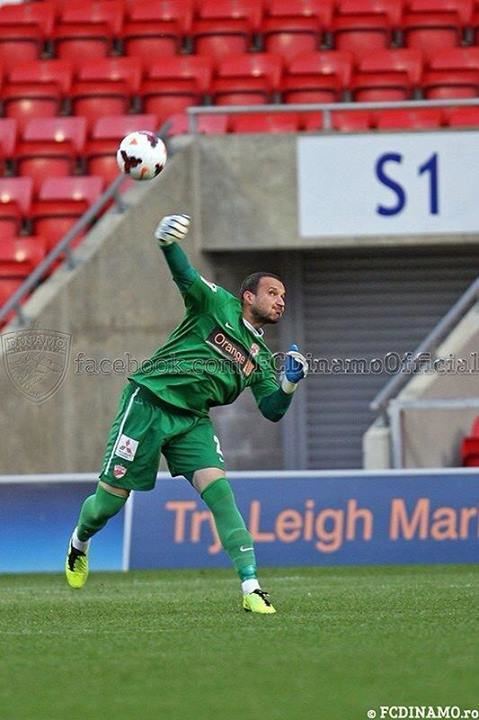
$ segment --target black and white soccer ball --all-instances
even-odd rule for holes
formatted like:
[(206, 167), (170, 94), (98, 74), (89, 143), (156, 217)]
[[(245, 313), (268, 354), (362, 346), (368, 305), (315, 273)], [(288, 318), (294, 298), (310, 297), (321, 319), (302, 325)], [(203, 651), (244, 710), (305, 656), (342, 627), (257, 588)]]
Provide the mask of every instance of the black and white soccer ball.
[(165, 166), (167, 158), (167, 150), (163, 141), (152, 132), (148, 131), (138, 130), (130, 133), (124, 137), (119, 146), (117, 153), (117, 162), (121, 172), (136, 180), (150, 180), (158, 176)]

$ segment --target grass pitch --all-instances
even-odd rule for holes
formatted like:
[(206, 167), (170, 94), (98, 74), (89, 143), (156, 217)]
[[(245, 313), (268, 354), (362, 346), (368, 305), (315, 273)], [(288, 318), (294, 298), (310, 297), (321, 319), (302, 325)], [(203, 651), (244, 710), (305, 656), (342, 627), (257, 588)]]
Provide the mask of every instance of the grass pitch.
[(465, 708), (478, 708), (479, 567), (472, 566), (437, 566), (433, 567), (302, 569), (263, 570), (261, 577), (279, 612), (273, 616), (253, 616), (240, 610), (238, 586), (231, 571), (171, 571), (92, 574), (83, 591), (72, 591), (60, 575), (3, 576), (0, 580), (0, 717), (4, 720), (220, 720), (353, 720), (365, 718), (368, 708), (379, 710), (380, 705), (455, 705)]

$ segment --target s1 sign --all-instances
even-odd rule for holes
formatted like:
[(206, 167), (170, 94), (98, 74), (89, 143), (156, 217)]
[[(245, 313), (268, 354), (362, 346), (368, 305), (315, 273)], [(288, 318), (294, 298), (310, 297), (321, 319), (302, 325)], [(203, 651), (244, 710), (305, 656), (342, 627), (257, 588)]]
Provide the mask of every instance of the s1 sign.
[(402, 133), (397, 134), (299, 137), (297, 150), (299, 232), (302, 237), (367, 236), (450, 234), (474, 233), (479, 231), (479, 132), (448, 132)]

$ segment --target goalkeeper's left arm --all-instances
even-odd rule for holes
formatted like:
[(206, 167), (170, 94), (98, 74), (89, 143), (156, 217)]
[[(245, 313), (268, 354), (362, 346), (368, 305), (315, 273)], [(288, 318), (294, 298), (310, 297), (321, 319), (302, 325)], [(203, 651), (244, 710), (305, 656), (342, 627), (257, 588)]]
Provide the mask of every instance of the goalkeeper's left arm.
[(285, 357), (285, 365), (280, 387), (272, 393), (264, 397), (259, 401), (258, 406), (263, 416), (273, 422), (279, 421), (284, 415), (290, 406), (294, 393), (298, 386), (298, 383), (307, 376), (308, 370), (308, 366), (306, 358), (298, 351), (298, 346), (293, 343)]

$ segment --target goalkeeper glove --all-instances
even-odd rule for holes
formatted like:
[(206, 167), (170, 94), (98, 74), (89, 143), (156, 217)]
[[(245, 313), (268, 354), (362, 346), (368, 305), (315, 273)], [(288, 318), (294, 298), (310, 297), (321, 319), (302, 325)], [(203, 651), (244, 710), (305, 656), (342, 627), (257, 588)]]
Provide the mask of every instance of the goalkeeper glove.
[(190, 223), (190, 216), (182, 214), (178, 215), (165, 216), (160, 222), (156, 228), (154, 234), (159, 243), (160, 247), (165, 247), (175, 242), (183, 240), (187, 235)]
[(308, 366), (306, 358), (302, 354), (298, 352), (298, 347), (296, 344), (292, 344), (285, 357), (285, 366), (281, 381), (281, 389), (287, 394), (291, 394), (295, 391), (300, 380), (304, 379), (307, 375), (308, 371)]

